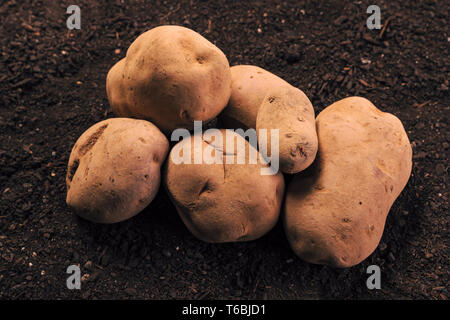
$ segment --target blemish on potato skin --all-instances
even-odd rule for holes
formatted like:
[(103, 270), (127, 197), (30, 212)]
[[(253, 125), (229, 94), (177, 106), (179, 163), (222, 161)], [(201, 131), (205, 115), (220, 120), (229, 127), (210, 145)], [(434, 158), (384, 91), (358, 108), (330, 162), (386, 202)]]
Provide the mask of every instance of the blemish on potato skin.
[(307, 154), (303, 146), (304, 145), (298, 144), (295, 147), (291, 148), (291, 155), (295, 157), (295, 156), (299, 155), (303, 157), (307, 157)]
[(247, 235), (243, 235), (238, 238), (237, 239), (236, 241), (245, 241), (247, 239)]
[(197, 57), (196, 59), (199, 64), (203, 64), (205, 61), (205, 57), (199, 56), (201, 57)]
[(81, 146), (79, 150), (79, 154), (82, 156), (86, 154), (88, 151), (92, 149), (92, 148), (101, 136), (106, 128), (108, 127), (108, 124), (105, 124), (100, 127), (87, 139), (86, 143)]
[(72, 181), (73, 178), (79, 165), (79, 159), (75, 160), (69, 168), (68, 173), (68, 180), (71, 181)]
[(248, 234), (247, 230), (247, 226), (243, 223), (241, 223), (242, 229), (242, 236), (238, 238), (240, 239), (244, 239), (247, 235)]
[(180, 118), (183, 119), (189, 119), (189, 114), (187, 110), (182, 110), (180, 113)]
[(206, 192), (210, 192), (211, 191), (210, 188), (209, 181), (207, 180), (202, 188), (199, 193), (199, 197), (200, 196), (204, 193)]

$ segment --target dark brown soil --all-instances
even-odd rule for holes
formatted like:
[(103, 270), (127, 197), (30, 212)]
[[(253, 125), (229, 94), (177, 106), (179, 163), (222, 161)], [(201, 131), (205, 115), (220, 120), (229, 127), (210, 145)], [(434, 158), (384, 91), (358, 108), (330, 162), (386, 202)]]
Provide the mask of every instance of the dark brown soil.
[[(448, 177), (449, 54), (448, 1), (379, 1), (383, 30), (369, 30), (366, 25), (368, 1), (236, 1), (224, 0), (202, 1), (108, 1), (104, 0), (52, 1), (2, 1), (0, 8), (0, 138), (0, 299), (58, 298), (217, 299), (221, 298), (254, 299), (348, 298), (357, 299), (445, 299), (449, 298), (449, 212), (447, 187)], [(403, 121), (413, 147), (413, 171), (409, 183), (391, 209), (379, 248), (361, 264), (349, 269), (338, 269), (308, 264), (297, 258), (290, 249), (280, 223), (262, 239), (246, 243), (208, 244), (198, 241), (187, 231), (163, 191), (144, 212), (128, 221), (113, 225), (95, 225), (75, 217), (65, 204), (65, 179), (69, 154), (77, 138), (94, 123), (112, 116), (105, 93), (105, 78), (110, 67), (123, 56), (131, 42), (143, 31), (162, 24), (178, 24), (194, 29), (219, 46), (228, 57), (231, 64), (255, 64), (275, 73), (301, 89), (310, 97), (317, 113), (333, 102), (350, 95), (360, 95), (368, 98), (382, 110), (393, 113)], [(78, 263), (85, 277), (81, 290), (67, 290), (66, 285), (66, 267)], [(66, 8), (73, 2), (81, 7), (81, 30), (69, 31), (66, 26)], [(368, 290), (366, 268), (372, 264), (380, 265), (382, 273), (382, 290)]]

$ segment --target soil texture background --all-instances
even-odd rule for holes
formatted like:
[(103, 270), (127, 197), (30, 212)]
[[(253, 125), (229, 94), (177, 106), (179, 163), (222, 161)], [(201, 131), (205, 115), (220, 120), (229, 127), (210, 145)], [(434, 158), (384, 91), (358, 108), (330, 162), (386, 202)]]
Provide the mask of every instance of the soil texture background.
[[(13, 0), (0, 3), (0, 299), (345, 299), (449, 299), (449, 249), (448, 160), (450, 134), (448, 130), (449, 100), (449, 1), (443, 1), (305, 1), (220, 0), (208, 1), (111, 1), (101, 0), (49, 1)], [(408, 184), (391, 209), (381, 243), (370, 257), (356, 267), (339, 269), (309, 264), (298, 259), (289, 248), (281, 222), (263, 238), (246, 243), (208, 244), (197, 240), (188, 232), (162, 189), (147, 209), (128, 221), (112, 225), (97, 225), (77, 218), (65, 204), (65, 178), (70, 151), (78, 137), (94, 123), (113, 116), (106, 97), (105, 81), (108, 70), (124, 56), (129, 45), (142, 32), (162, 24), (182, 25), (197, 31), (224, 51), (232, 65), (243, 64), (257, 65), (278, 75), (305, 92), (312, 102), (317, 114), (325, 107), (342, 98), (355, 95), (366, 97), (382, 110), (392, 113), (402, 120), (413, 147), (413, 170)], [(81, 290), (68, 290), (66, 268), (73, 264), (79, 264), (83, 277)], [(367, 290), (367, 267), (373, 264), (380, 266), (382, 273), (381, 290)], [(381, 30), (368, 30), (366, 9), (372, 3), (381, 7)], [(68, 30), (66, 8), (75, 3), (81, 8), (81, 30)]]

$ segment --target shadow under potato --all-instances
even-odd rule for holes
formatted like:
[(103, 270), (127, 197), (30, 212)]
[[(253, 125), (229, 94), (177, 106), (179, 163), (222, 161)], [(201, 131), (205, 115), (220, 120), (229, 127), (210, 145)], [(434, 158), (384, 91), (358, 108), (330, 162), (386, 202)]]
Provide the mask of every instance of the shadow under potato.
[(89, 245), (103, 248), (106, 246), (111, 253), (113, 258), (121, 259), (125, 258), (129, 259), (139, 255), (143, 258), (165, 244), (158, 243), (158, 239), (166, 238), (159, 236), (161, 233), (172, 234), (176, 237), (181, 237), (189, 236), (188, 232), (178, 217), (176, 211), (165, 194), (164, 190), (161, 187), (157, 194), (151, 203), (141, 212), (135, 216), (125, 221), (112, 224), (103, 224), (93, 223), (77, 216), (78, 215), (74, 214), (74, 219), (79, 231), (81, 238), (87, 239)]

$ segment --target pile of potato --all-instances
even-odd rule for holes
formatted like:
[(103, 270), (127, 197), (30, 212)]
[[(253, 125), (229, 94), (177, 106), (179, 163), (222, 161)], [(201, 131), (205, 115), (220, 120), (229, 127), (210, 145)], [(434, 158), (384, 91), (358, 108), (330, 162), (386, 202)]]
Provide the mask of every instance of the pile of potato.
[[(339, 267), (349, 267), (361, 262), (375, 250), (381, 238), (388, 212), (409, 179), (412, 162), (412, 150), (406, 133), (399, 119), (378, 109), (369, 100), (359, 97), (350, 97), (336, 102), (323, 110), (316, 118), (312, 104), (304, 93), (270, 72), (255, 66), (243, 65), (230, 67), (223, 52), (195, 31), (179, 26), (161, 26), (143, 33), (130, 46), (125, 57), (113, 66), (107, 76), (106, 86), (108, 99), (116, 118), (101, 121), (84, 132), (74, 146), (69, 159), (67, 177), (67, 204), (81, 217), (97, 223), (114, 223), (128, 219), (143, 210), (154, 198), (160, 186), (161, 176), (166, 190), (185, 225), (195, 237), (208, 242), (250, 241), (263, 236), (276, 224), (281, 213), (288, 240), (294, 252), (305, 261)], [(256, 146), (231, 129), (279, 129), (279, 150), (267, 150), (269, 154), (278, 151), (280, 170), (271, 175), (261, 175), (261, 169), (271, 165), (263, 156), (253, 162), (248, 158), (252, 151), (259, 154), (262, 148), (260, 136)], [(218, 118), (221, 126), (218, 130), (226, 138), (221, 141), (204, 134), (195, 134), (171, 146), (168, 139), (173, 131), (180, 128), (192, 129), (196, 119), (207, 123)], [(183, 149), (191, 163), (177, 163), (171, 155)], [(210, 152), (213, 161), (194, 162), (194, 154)], [(245, 150), (246, 159), (239, 159), (235, 149), (228, 146), (235, 142)], [(293, 178), (285, 188), (285, 174)]]

